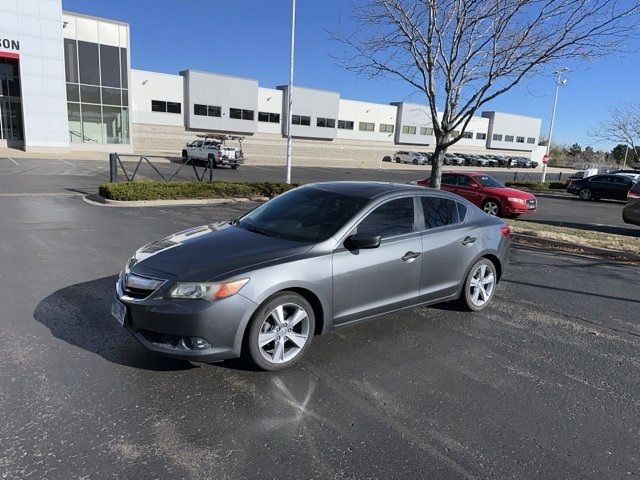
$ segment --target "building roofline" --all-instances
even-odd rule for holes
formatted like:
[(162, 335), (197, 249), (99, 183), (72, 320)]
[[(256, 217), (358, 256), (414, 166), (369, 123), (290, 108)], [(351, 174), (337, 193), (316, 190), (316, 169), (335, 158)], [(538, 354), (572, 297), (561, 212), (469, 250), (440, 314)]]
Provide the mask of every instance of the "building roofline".
[(246, 80), (255, 82), (259, 83), (257, 79), (248, 77), (237, 76), (231, 75), (215, 72), (210, 72), (194, 69), (185, 69), (179, 71), (179, 75), (183, 75), (184, 73), (188, 73), (190, 72), (203, 74), (208, 75), (213, 75), (218, 76), (235, 79)]
[(130, 28), (130, 24), (127, 22), (101, 17), (91, 15), (82, 13), (65, 10), (63, 10), (62, 13), (63, 14), (79, 17), (110, 23), (126, 26)]
[[(313, 91), (325, 93), (338, 94), (336, 95), (340, 96), (340, 92), (331, 90), (320, 89), (311, 87), (307, 87), (293, 84), (293, 88), (296, 89), (300, 89)], [(278, 85), (277, 84), (276, 89), (283, 90), (287, 88), (288, 88), (288, 84), (284, 84), (282, 85)]]

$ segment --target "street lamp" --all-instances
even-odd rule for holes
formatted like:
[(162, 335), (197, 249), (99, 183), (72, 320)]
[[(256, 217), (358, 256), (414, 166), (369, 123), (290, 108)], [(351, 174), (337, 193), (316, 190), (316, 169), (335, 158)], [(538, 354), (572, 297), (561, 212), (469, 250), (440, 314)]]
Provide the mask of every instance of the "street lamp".
[[(557, 75), (556, 83), (556, 87), (553, 106), (551, 119), (547, 143), (546, 154), (548, 159), (550, 150), (552, 135), (554, 124), (559, 91), (560, 86), (566, 84), (567, 80), (565, 77), (563, 80), (563, 73), (569, 70), (568, 68), (564, 67), (555, 71), (554, 74)], [(546, 174), (547, 164), (543, 164), (541, 182), (545, 182)]]
[(294, 69), (294, 50), (295, 28), (295, 22), (296, 0), (292, 0), (291, 29), (290, 54), (290, 64), (289, 81), (287, 91), (287, 138), (286, 161), (286, 183), (291, 184), (292, 137), (291, 131), (292, 125), (292, 93)]

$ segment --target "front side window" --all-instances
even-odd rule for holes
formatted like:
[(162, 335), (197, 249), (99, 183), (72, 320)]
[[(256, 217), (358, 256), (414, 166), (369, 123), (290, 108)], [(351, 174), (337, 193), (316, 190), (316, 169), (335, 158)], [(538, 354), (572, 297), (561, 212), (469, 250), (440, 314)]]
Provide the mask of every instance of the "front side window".
[(443, 174), (442, 176), (441, 183), (445, 185), (456, 185), (456, 179), (457, 175), (449, 174)]
[(488, 175), (479, 175), (481, 176), (476, 176), (476, 180), (483, 186), (485, 187), (498, 188), (505, 188), (505, 186), (500, 182), (494, 178)]
[(457, 185), (463, 187), (471, 187), (473, 180), (469, 177), (465, 175), (457, 175)]
[(426, 196), (421, 198), (421, 202), (423, 210), (425, 223), (425, 228), (427, 229), (445, 226), (458, 223), (460, 222), (460, 213), (458, 209), (458, 202), (447, 198), (433, 197)]
[(366, 235), (379, 236), (386, 238), (410, 233), (414, 231), (414, 208), (412, 196), (389, 201), (379, 206), (364, 219), (360, 223), (357, 228), (357, 233), (363, 233)]
[(305, 242), (317, 242), (325, 240), (334, 234), (368, 203), (369, 199), (331, 192), (311, 187), (307, 187), (294, 190), (285, 194), (281, 195), (250, 212), (241, 218), (237, 224), (238, 227), (263, 235), (292, 241)]

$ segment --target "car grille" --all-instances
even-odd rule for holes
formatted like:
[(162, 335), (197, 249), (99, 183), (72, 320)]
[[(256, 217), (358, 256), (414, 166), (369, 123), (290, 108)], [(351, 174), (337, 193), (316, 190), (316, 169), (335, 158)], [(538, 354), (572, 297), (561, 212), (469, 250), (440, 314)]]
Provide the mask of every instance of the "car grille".
[(125, 274), (121, 284), (124, 295), (134, 299), (145, 299), (155, 292), (158, 288), (166, 282), (166, 280), (143, 276), (138, 274), (130, 273)]
[(526, 201), (527, 207), (527, 208), (531, 210), (536, 209), (537, 205), (537, 200), (535, 199), (530, 199)]

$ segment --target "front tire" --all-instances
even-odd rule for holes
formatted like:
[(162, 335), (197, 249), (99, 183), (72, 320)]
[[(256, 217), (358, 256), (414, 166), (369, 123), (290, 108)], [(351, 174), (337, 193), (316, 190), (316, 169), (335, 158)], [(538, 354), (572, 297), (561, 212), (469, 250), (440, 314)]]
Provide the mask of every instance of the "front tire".
[(481, 258), (470, 269), (465, 280), (458, 302), (464, 309), (472, 311), (478, 311), (482, 310), (488, 306), (494, 297), (497, 280), (496, 267), (488, 258)]
[(400, 163), (401, 161), (399, 157), (396, 157), (395, 160), (396, 163)]
[(588, 188), (584, 188), (580, 190), (579, 195), (580, 199), (585, 200), (591, 200), (592, 198), (592, 191)]
[(315, 318), (312, 306), (301, 296), (292, 292), (281, 292), (267, 299), (256, 311), (252, 317), (245, 339), (245, 352), (248, 360), (261, 370), (270, 371), (281, 370), (289, 367), (301, 359), (310, 346), (315, 329)]
[(238, 164), (234, 164), (230, 166), (232, 167), (231, 168), (235, 170), (236, 169), (238, 169)]
[(484, 212), (492, 216), (494, 216), (499, 217), (501, 213), (501, 209), (499, 204), (496, 200), (490, 199), (491, 200), (487, 200), (482, 204), (482, 208)]

